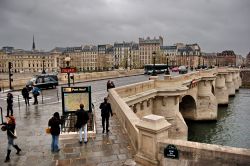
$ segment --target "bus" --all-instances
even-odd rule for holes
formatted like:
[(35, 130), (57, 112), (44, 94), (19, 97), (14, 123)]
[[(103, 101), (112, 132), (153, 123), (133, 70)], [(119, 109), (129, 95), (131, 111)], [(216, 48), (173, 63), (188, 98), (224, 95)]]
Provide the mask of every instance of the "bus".
[[(164, 64), (155, 64), (155, 70), (157, 74), (164, 73), (167, 69), (168, 65)], [(144, 67), (144, 74), (148, 74), (149, 75), (153, 73), (154, 64), (145, 64)]]

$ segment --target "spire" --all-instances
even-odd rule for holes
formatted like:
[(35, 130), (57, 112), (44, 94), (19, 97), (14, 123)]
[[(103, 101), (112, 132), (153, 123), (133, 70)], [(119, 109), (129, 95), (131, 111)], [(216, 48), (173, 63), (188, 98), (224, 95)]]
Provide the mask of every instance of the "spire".
[(33, 41), (32, 48), (33, 52), (35, 49), (35, 45), (34, 38), (34, 34), (33, 36)]

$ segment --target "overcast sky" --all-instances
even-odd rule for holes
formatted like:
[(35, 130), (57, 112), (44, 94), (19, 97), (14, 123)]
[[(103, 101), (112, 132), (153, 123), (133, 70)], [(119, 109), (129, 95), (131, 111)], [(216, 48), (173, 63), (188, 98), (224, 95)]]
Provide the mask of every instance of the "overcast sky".
[(198, 43), (204, 52), (220, 52), (227, 49), (233, 50), (238, 54), (245, 56), (250, 50), (250, 0), (0, 0), (0, 47), (7, 46), (29, 50), (32, 48), (32, 36), (35, 35), (36, 48), (40, 50), (50, 50), (56, 47), (77, 46), (89, 44), (113, 44), (114, 42), (131, 41), (138, 42), (138, 37), (158, 37), (160, 34), (164, 40), (164, 45), (171, 45), (177, 42), (190, 43)]

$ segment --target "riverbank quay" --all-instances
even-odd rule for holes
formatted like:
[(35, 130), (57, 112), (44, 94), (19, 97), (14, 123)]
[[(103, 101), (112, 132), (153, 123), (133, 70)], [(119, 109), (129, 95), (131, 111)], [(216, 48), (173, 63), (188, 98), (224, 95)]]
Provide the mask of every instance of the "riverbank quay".
[(240, 75), (242, 80), (242, 87), (245, 88), (250, 88), (250, 69), (241, 69)]
[[(70, 79), (71, 84), (76, 83), (92, 81), (105, 79), (109, 79), (122, 77), (126, 77), (135, 75), (139, 75), (144, 74), (144, 70), (142, 69), (134, 69), (132, 70), (121, 70), (109, 71), (101, 72), (81, 73), (74, 73), (74, 80), (72, 79)], [(31, 78), (32, 78), (33, 74), (14, 73), (14, 77), (13, 75), (14, 80), (12, 83), (13, 90), (18, 90), (22, 89)], [(2, 74), (0, 83), (0, 87), (2, 91), (5, 91), (9, 89), (9, 85), (8, 74)], [(59, 81), (59, 85), (63, 85), (67, 84), (68, 80), (67, 74), (65, 73), (61, 73), (59, 74), (58, 75)]]

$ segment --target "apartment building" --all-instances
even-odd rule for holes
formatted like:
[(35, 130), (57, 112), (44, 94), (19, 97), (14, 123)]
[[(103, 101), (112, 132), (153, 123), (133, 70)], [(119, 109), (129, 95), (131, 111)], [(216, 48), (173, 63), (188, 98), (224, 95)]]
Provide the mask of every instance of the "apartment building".
[(56, 58), (49, 53), (50, 52), (30, 51), (19, 50), (12, 48), (14, 49), (6, 49), (6, 47), (5, 46), (0, 54), (0, 71), (3, 72), (8, 72), (8, 63), (11, 62), (13, 67), (12, 71), (15, 73), (30, 72), (42, 72), (43, 69), (48, 72), (51, 72), (56, 71), (57, 67)]
[[(161, 51), (160, 49), (163, 44), (163, 39), (160, 35), (159, 38), (154, 37), (153, 39), (150, 39), (150, 37), (145, 38), (147, 39), (141, 38), (139, 38), (139, 51), (140, 67), (143, 67), (145, 63), (146, 64), (152, 64), (153, 62), (153, 56), (155, 56), (160, 57)], [(157, 54), (153, 55), (153, 52)]]
[(222, 52), (217, 54), (217, 59), (219, 67), (220, 66), (236, 66), (236, 55), (233, 50), (224, 50), (226, 51), (222, 51)]
[(113, 56), (113, 60), (114, 64), (113, 64), (115, 68), (126, 68), (124, 69), (138, 68), (139, 66), (139, 46), (137, 43), (131, 42), (124, 42), (120, 43), (116, 42), (114, 43)]

